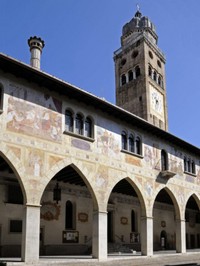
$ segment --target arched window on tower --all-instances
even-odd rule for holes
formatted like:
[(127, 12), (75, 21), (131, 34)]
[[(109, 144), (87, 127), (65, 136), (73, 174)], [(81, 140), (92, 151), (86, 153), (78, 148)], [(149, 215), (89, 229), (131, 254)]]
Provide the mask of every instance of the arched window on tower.
[(151, 66), (149, 66), (148, 71), (149, 76), (152, 78), (152, 70)]
[(66, 203), (65, 218), (65, 229), (74, 229), (74, 221), (73, 223), (74, 218), (74, 214), (73, 205), (71, 201), (67, 201)]
[(135, 152), (135, 148), (134, 145), (135, 147), (134, 136), (135, 135), (131, 134), (129, 136), (129, 144), (128, 142), (129, 146), (129, 151), (133, 153)]
[(88, 116), (85, 121), (85, 136), (91, 138), (92, 138), (92, 121)]
[(73, 132), (73, 115), (71, 111), (70, 110), (66, 110), (65, 113), (65, 130), (68, 131)]
[(121, 135), (122, 145), (122, 150), (127, 150), (127, 133), (124, 131), (123, 130)]
[(161, 86), (161, 78), (162, 77), (158, 76), (158, 85)]
[(133, 71), (131, 69), (128, 73), (129, 82), (133, 80)]
[(161, 170), (164, 171), (168, 170), (168, 156), (165, 150), (162, 150), (161, 153)]
[(157, 75), (156, 71), (154, 71), (153, 76), (153, 80), (156, 81), (157, 81)]
[(141, 146), (141, 139), (138, 135), (136, 138), (135, 145), (135, 153), (139, 155), (141, 155), (141, 149), (142, 151)]
[(138, 78), (139, 77), (141, 73), (140, 72), (140, 68), (141, 67), (137, 66), (135, 68), (135, 77)]
[(82, 115), (78, 114), (76, 115), (75, 124), (75, 133), (78, 134), (83, 135), (83, 119)]
[(121, 85), (124, 86), (122, 85), (126, 84), (126, 75), (124, 73), (121, 77)]

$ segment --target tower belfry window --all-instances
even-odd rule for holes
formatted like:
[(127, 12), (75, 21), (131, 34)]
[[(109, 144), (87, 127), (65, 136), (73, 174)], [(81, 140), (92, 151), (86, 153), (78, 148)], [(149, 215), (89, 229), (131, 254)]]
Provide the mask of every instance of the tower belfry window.
[(140, 68), (141, 67), (137, 66), (135, 68), (135, 75), (137, 79), (140, 75)]
[(131, 69), (128, 73), (129, 82), (133, 80), (133, 71)]
[(124, 73), (121, 77), (121, 85), (127, 84), (126, 83), (126, 75)]
[(154, 71), (153, 76), (153, 80), (156, 81), (157, 81), (157, 75), (156, 71)]
[(149, 66), (148, 71), (149, 76), (152, 77), (152, 70), (151, 66)]

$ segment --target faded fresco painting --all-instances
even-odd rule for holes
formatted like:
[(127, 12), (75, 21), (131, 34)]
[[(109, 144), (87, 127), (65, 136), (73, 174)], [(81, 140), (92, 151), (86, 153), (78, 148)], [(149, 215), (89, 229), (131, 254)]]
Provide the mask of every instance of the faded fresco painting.
[[(37, 137), (54, 141), (61, 141), (61, 136), (62, 130), (61, 132), (62, 121), (61, 114), (57, 112), (52, 111), (52, 109), (56, 111), (57, 110), (56, 106), (52, 104), (53, 100), (46, 97), (46, 101), (43, 94), (43, 101), (40, 101), (39, 105), (37, 105), (31, 102), (23, 99), (16, 98), (13, 94), (16, 93), (16, 88), (13, 93), (8, 98), (7, 121), (7, 129), (14, 132), (30, 135)], [(29, 97), (25, 93), (26, 97), (25, 98)], [(51, 107), (50, 109), (45, 106)], [(43, 102), (43, 105), (40, 105), (42, 102)]]
[(107, 131), (107, 130), (102, 128), (98, 128), (97, 131), (97, 142), (98, 152), (103, 154), (105, 155), (112, 156), (116, 156), (119, 154), (120, 150), (120, 144), (119, 146), (120, 140), (118, 140), (116, 136), (111, 132)]
[(28, 152), (27, 157), (30, 159), (26, 161), (26, 173), (29, 175), (37, 176), (38, 177), (43, 175), (43, 171), (44, 153), (42, 151), (38, 150), (34, 150), (30, 149)]

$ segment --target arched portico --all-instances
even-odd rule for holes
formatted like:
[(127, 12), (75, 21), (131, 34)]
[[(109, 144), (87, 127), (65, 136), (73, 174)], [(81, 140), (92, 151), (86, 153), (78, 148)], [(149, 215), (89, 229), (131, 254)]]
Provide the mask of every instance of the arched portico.
[(119, 179), (113, 186), (110, 192), (107, 208), (108, 214), (108, 233), (107, 235), (110, 248), (110, 253), (117, 246), (120, 253), (120, 248), (127, 246), (133, 250), (142, 251), (142, 254), (148, 254), (148, 248), (147, 237), (148, 233), (147, 228), (147, 223), (146, 204), (144, 196), (142, 193), (142, 189), (140, 189), (140, 184), (137, 184), (137, 180), (134, 180), (128, 177)]
[[(94, 188), (95, 172), (88, 171), (87, 167), (79, 161), (71, 161), (65, 160), (65, 162), (60, 162), (52, 168), (48, 177), (52, 177), (44, 190), (41, 200), (41, 213), (40, 240), (41, 238), (44, 253), (48, 253), (55, 252), (62, 255), (67, 254), (73, 255), (80, 254), (91, 254), (99, 259), (107, 256), (107, 250), (100, 242), (102, 241), (103, 229), (104, 225), (102, 220), (106, 213), (99, 210), (97, 199)], [(56, 218), (51, 214), (45, 213), (46, 206), (52, 206), (58, 214)], [(50, 223), (57, 231), (55, 236), (43, 236), (44, 232), (51, 231)], [(68, 222), (66, 213), (71, 214), (71, 222)], [(56, 201), (55, 194), (56, 190), (60, 195)], [(62, 236), (62, 239), (58, 237), (57, 236)]]
[(186, 199), (185, 211), (185, 215), (186, 241), (186, 248), (187, 250), (191, 249), (196, 250), (194, 249), (200, 248), (200, 210), (200, 201), (197, 195), (193, 193), (194, 194), (191, 193)]
[(173, 192), (167, 187), (162, 186), (155, 196), (153, 207), (154, 227), (154, 251), (161, 250), (174, 250), (174, 249), (178, 252), (182, 252), (184, 249), (184, 239), (183, 237), (184, 227), (182, 227), (183, 224), (181, 218), (180, 208), (177, 201), (175, 196), (175, 192)]
[(24, 237), (25, 233), (24, 230), (25, 216), (26, 210), (24, 207), (27, 198), (22, 177), (24, 173), (24, 169), (20, 161), (11, 150), (2, 145), (2, 149), (0, 152), (0, 214), (0, 247), (1, 245), (0, 254), (1, 257), (20, 257), (23, 261), (24, 247)]

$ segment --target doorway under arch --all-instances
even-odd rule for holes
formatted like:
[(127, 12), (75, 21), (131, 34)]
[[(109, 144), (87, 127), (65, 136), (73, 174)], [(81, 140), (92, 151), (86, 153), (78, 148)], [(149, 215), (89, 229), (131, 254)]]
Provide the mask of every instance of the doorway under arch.
[(24, 211), (24, 198), (20, 183), (13, 169), (13, 166), (0, 155), (0, 214), (1, 212), (0, 219), (0, 257), (6, 258), (7, 257), (11, 258), (16, 257), (21, 258), (22, 240), (22, 234)]
[(51, 180), (48, 184), (42, 196), (41, 203), (40, 237), (40, 255), (46, 256), (53, 255), (89, 255), (92, 253), (93, 221), (94, 197), (91, 193), (91, 189), (87, 186), (85, 178), (78, 169), (72, 165), (69, 165), (58, 172)]
[(136, 193), (137, 188), (132, 185), (128, 179), (122, 179), (113, 188), (109, 198), (107, 207), (108, 217), (108, 226), (107, 230), (108, 234), (108, 253), (119, 252), (123, 253), (127, 253), (132, 252), (132, 250), (140, 252), (141, 250), (141, 224), (140, 219), (142, 212), (142, 210), (139, 198), (137, 192)]
[(154, 251), (165, 250), (175, 250), (176, 248), (176, 214), (174, 204), (171, 197), (166, 189), (162, 189), (158, 194), (156, 197), (153, 208), (153, 215), (154, 219), (153, 224), (153, 249)]
[(198, 199), (195, 197), (197, 196), (192, 195), (188, 200), (186, 206), (185, 214), (186, 230), (186, 249), (193, 249), (200, 248), (200, 213), (198, 203)]

